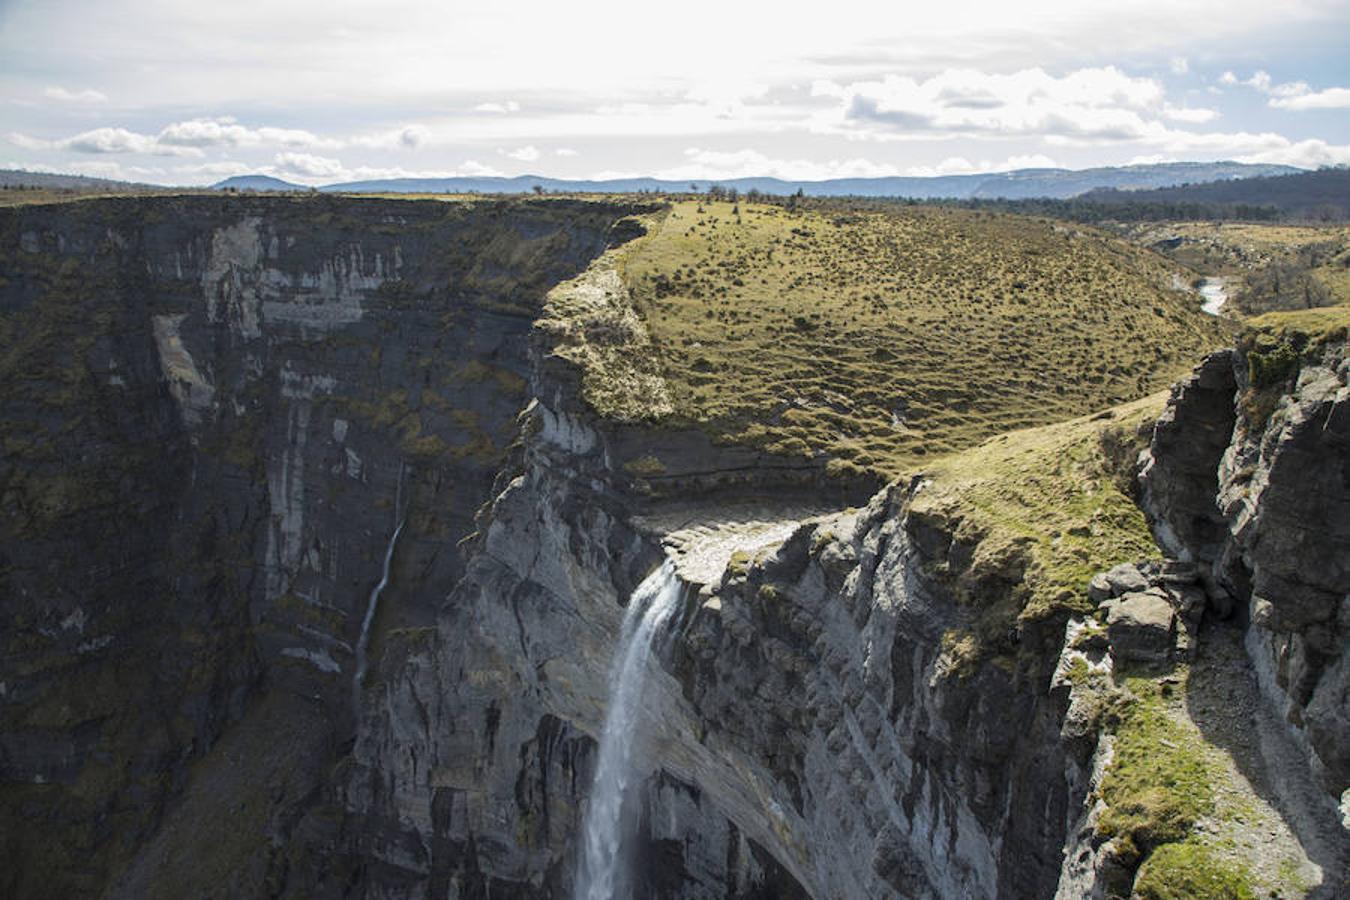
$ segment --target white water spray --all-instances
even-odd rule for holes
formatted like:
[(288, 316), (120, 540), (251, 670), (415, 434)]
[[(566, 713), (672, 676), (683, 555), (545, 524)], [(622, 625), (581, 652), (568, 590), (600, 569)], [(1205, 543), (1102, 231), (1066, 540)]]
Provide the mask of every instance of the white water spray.
[(677, 607), (682, 586), (669, 559), (658, 570), (644, 580), (634, 592), (626, 610), (609, 677), (609, 706), (599, 746), (598, 760), (582, 833), (583, 844), (575, 891), (576, 900), (617, 900), (626, 875), (622, 844), (627, 833), (624, 801), (631, 786), (644, 773), (633, 758), (634, 747), (641, 742), (640, 726), (647, 666), (653, 642)]

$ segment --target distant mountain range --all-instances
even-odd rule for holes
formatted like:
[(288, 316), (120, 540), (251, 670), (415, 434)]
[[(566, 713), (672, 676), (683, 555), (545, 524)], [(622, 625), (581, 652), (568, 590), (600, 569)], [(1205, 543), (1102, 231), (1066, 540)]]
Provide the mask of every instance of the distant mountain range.
[(213, 189), (228, 190), (253, 191), (308, 191), (309, 187), (288, 182), (271, 176), (253, 174), (230, 177), (212, 186)]
[[(684, 181), (641, 178), (599, 180), (572, 180), (536, 176), (492, 177), (406, 178), (335, 183), (316, 188), (322, 192), (457, 193), (530, 193), (537, 188), (548, 192), (587, 193), (686, 192), (716, 186), (746, 192), (752, 190), (784, 196), (800, 191), (809, 196), (909, 197), (919, 199), (984, 199), (1071, 198), (1099, 189), (1130, 191), (1303, 172), (1289, 166), (1244, 164), (1233, 162), (1201, 163), (1185, 162), (1076, 170), (1047, 168), (1018, 170), (1004, 173), (918, 177), (851, 178), (819, 181), (795, 181), (762, 177)], [(229, 178), (213, 186), (219, 189), (254, 190), (306, 190), (310, 189), (261, 174)]]
[(155, 186), (77, 175), (37, 172), (18, 170), (0, 169), (0, 188), (27, 188), (57, 190), (106, 191), (139, 190), (150, 189), (163, 190)]
[(1350, 217), (1350, 168), (1336, 167), (1286, 176), (1245, 178), (1240, 180), (1186, 185), (1143, 191), (1125, 191), (1114, 189), (1097, 189), (1079, 198), (1084, 202), (1109, 206), (1145, 207), (1149, 206), (1166, 207), (1181, 205), (1199, 205), (1238, 212), (1237, 207), (1274, 209), (1287, 218), (1344, 220)]
[[(336, 183), (317, 187), (322, 192), (379, 193), (484, 193), (527, 194), (536, 190), (571, 193), (702, 192), (711, 186), (779, 195), (802, 194), (819, 197), (850, 196), (964, 200), (1070, 199), (1080, 197), (1111, 202), (1142, 202), (1146, 199), (1225, 203), (1279, 203), (1283, 200), (1262, 200), (1243, 192), (1275, 177), (1294, 174), (1319, 175), (1288, 166), (1243, 164), (1234, 162), (1200, 163), (1184, 162), (1075, 170), (1051, 168), (1025, 169), (1002, 173), (924, 177), (895, 177), (796, 181), (762, 177), (684, 181), (649, 178), (578, 180), (536, 176), (492, 177), (407, 178)], [(92, 191), (169, 190), (173, 188), (73, 175), (0, 169), (0, 186)], [(312, 188), (264, 174), (235, 176), (213, 185), (212, 189), (248, 191), (308, 191)], [(1277, 180), (1259, 189), (1287, 197), (1288, 185)], [(1158, 190), (1191, 192), (1208, 187), (1208, 193), (1164, 196)], [(1314, 178), (1306, 190), (1319, 191), (1323, 185)]]

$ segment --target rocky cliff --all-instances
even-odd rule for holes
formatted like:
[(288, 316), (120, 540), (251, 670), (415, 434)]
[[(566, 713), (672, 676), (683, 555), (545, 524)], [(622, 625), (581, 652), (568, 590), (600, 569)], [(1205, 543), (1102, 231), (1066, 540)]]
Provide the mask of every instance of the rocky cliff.
[(1254, 332), (1234, 349), (1209, 356), (1191, 378), (1178, 386), (1158, 426), (1142, 477), (1146, 506), (1155, 517), (1160, 543), (1174, 553), (1202, 564), (1217, 614), (1235, 612), (1247, 624), (1246, 645), (1263, 690), (1306, 751), (1328, 794), (1338, 802), (1350, 786), (1350, 543), (1350, 365), (1343, 328), (1323, 335), (1293, 330)]
[[(1068, 810), (1081, 801), (1082, 788), (1064, 779), (1074, 767), (1059, 739), (1057, 703), (1046, 692), (1051, 669), (1011, 672), (991, 666), (972, 678), (956, 674), (944, 651), (943, 632), (971, 615), (921, 572), (925, 557), (902, 524), (903, 489), (880, 493), (864, 510), (783, 523), (756, 560), (731, 548), (756, 544), (751, 531), (685, 573), (717, 571), (716, 582), (692, 584), (654, 684), (648, 753), (659, 765), (644, 785), (639, 857), (652, 863), (639, 897), (1049, 894), (1055, 889)], [(618, 436), (565, 400), (532, 405), (520, 467), (486, 513), (468, 574), (450, 597), (437, 628), (383, 661), (380, 701), (360, 731), (349, 809), (376, 813), (388, 830), (366, 848), (393, 881), (372, 887), (376, 896), (398, 896), (411, 884), (454, 885), (466, 895), (489, 890), (532, 896), (564, 895), (572, 877), (580, 813), (594, 765), (594, 742), (605, 712), (605, 675), (622, 607), (632, 589), (660, 558), (662, 533), (643, 526), (663, 503), (628, 489)], [(692, 553), (716, 541), (734, 497), (730, 490), (702, 509), (705, 533), (677, 547)], [(696, 465), (736, 471), (736, 460), (707, 447)]]
[[(0, 216), (0, 422), (0, 616), (0, 830), (9, 867), (0, 884), (10, 896), (570, 897), (620, 619), (635, 587), (669, 555), (686, 589), (650, 660), (633, 835), (637, 897), (1065, 897), (1125, 893), (1193, 823), (1163, 835), (1124, 817), (1115, 798), (1149, 782), (1126, 780), (1152, 694), (1180, 683), (1170, 667), (1194, 659), (1200, 622), (1250, 605), (1246, 642), (1263, 681), (1324, 778), (1322, 805), (1344, 788), (1345, 501), (1344, 340), (1254, 346), (1211, 358), (1177, 391), (1153, 434), (1143, 494), (1170, 562), (1126, 566), (1085, 585), (1091, 570), (1149, 537), (1128, 499), (1139, 410), (1077, 421), (1074, 441), (1005, 444), (1023, 507), (1026, 466), (1082, 471), (1087, 488), (1054, 500), (1053, 531), (999, 532), (1006, 508), (950, 488), (940, 468), (886, 487), (815, 457), (781, 456), (655, 420), (601, 415), (587, 399), (587, 360), (598, 358), (635, 409), (659, 407), (660, 376), (638, 358), (647, 338), (604, 254), (639, 233), (640, 205), (549, 200), (453, 204), (340, 198), (178, 198), (23, 208)], [(1312, 872), (1334, 886), (1343, 835), (1332, 833)], [(387, 589), (371, 591), (391, 559)]]
[[(4, 453), (0, 461), (0, 605), (4, 618), (0, 758), (5, 850), (4, 892), (13, 896), (86, 896), (120, 876), (129, 895), (145, 896), (153, 879), (164, 894), (182, 896), (171, 867), (120, 867), (142, 851), (176, 804), (191, 803), (198, 823), (220, 818), (221, 828), (177, 830), (187, 878), (200, 857), (239, 867), (222, 891), (255, 894), (272, 844), (284, 844), (301, 811), (313, 805), (351, 734), (354, 657), (370, 591), (394, 529), (406, 519), (375, 632), (428, 623), (465, 566), (459, 547), (506, 457), (526, 395), (528, 335), (548, 287), (582, 269), (609, 244), (624, 206), (560, 202), (463, 204), (206, 197), (101, 201), (7, 210), (0, 221), (0, 332)], [(275, 741), (285, 746), (274, 773), (238, 760), (261, 755)], [(225, 734), (237, 743), (227, 761), (215, 752)]]

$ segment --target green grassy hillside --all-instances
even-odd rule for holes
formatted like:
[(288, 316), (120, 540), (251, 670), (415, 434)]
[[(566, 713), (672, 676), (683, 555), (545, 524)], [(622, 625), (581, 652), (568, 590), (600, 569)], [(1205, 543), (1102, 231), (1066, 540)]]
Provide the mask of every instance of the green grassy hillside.
[(1224, 326), (1199, 312), (1194, 296), (1172, 291), (1172, 265), (1156, 255), (1089, 229), (1007, 215), (918, 206), (865, 212), (689, 200), (651, 218), (650, 233), (608, 257), (631, 296), (655, 358), (646, 375), (660, 375), (665, 384), (645, 388), (646, 406), (605, 387), (633, 379), (594, 377), (587, 394), (602, 413), (697, 424), (726, 439), (749, 442), (790, 454), (829, 453), (843, 468), (858, 467), (893, 476), (932, 456), (966, 448), (1011, 429), (1063, 420), (1153, 393), (1188, 371), (1200, 354), (1227, 341)]

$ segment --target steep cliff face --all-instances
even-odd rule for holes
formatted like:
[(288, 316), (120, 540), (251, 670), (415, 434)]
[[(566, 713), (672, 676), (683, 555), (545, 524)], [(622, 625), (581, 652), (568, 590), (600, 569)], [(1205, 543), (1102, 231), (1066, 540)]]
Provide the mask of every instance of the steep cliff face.
[[(652, 662), (648, 728), (640, 756), (650, 761), (634, 850), (645, 878), (638, 897), (1051, 896), (1060, 877), (1061, 846), (1086, 793), (1090, 750), (1059, 737), (1066, 697), (1049, 689), (1055, 654), (1037, 663), (959, 673), (943, 636), (979, 613), (957, 603), (928, 571), (948, 562), (953, 536), (927, 526), (925, 551), (910, 533), (907, 488), (882, 491), (865, 509), (793, 521), (791, 495), (856, 502), (859, 489), (748, 458), (749, 450), (714, 446), (695, 435), (647, 431), (643, 440), (588, 413), (545, 342), (521, 455), (486, 515), (466, 575), (443, 608), (439, 622), (387, 655), (355, 749), (347, 810), (380, 824), (364, 838), (372, 896), (567, 895), (574, 875), (581, 811), (594, 774), (594, 742), (605, 716), (606, 675), (624, 603), (667, 546), (691, 584), (673, 633)], [(737, 498), (757, 497), (767, 539), (718, 540)], [(656, 452), (662, 457), (661, 478), (684, 487), (677, 500), (623, 463)], [(696, 521), (694, 534), (676, 535), (651, 523)], [(746, 470), (766, 473), (758, 484), (743, 478)]]
[(1146, 505), (1156, 518), (1160, 540), (1173, 551), (1203, 563), (1221, 615), (1235, 602), (1248, 625), (1246, 645), (1264, 692), (1285, 717), (1289, 729), (1304, 745), (1329, 794), (1338, 801), (1350, 785), (1350, 509), (1350, 360), (1343, 330), (1318, 336), (1295, 332), (1251, 335), (1237, 349), (1209, 357), (1190, 379), (1177, 387), (1156, 432), (1143, 476)]
[[(211, 750), (231, 720), (306, 723), (234, 749), (245, 754), (282, 739), (295, 777), (223, 779), (216, 801), (254, 810), (254, 845), (281, 844), (350, 733), (354, 653), (370, 592), (395, 527), (405, 520), (376, 631), (428, 622), (465, 565), (459, 547), (505, 458), (525, 396), (530, 325), (549, 286), (577, 272), (606, 247), (624, 206), (561, 202), (453, 204), (314, 199), (177, 198), (8, 209), (0, 221), (3, 457), (0, 461), (0, 607), (5, 618), (0, 745), (6, 851), (5, 893), (32, 896), (97, 892), (182, 797), (204, 818), (223, 815), (194, 784), (211, 783), (212, 767), (190, 762)], [(248, 825), (213, 847), (209, 830), (160, 839), (213, 858), (257, 859), (260, 846), (236, 846)], [(123, 873), (126, 894), (174, 893), (176, 872), (144, 863)], [(242, 868), (234, 893), (250, 893), (250, 879), (272, 877), (267, 865)]]
[[(609, 698), (608, 673), (626, 603), (636, 587), (668, 555), (687, 587), (649, 661), (631, 846), (638, 896), (655, 898), (1099, 897), (1135, 878), (1127, 828), (1102, 825), (1113, 746), (1135, 753), (1125, 725), (1103, 740), (1104, 706), (1118, 700), (1111, 660), (1145, 663), (1192, 658), (1202, 581), (1215, 614), (1236, 596), (1253, 610), (1246, 644), (1334, 791), (1345, 789), (1346, 363), (1343, 342), (1253, 347), (1210, 357), (1176, 394), (1155, 432), (1144, 485), (1163, 545), (1184, 564), (1129, 566), (1102, 575), (1084, 595), (1097, 546), (1150, 553), (1147, 527), (1097, 457), (1133, 455), (1130, 433), (1144, 406), (1121, 413), (1113, 446), (1101, 447), (1110, 411), (1072, 424), (1073, 438), (1018, 437), (973, 456), (968, 469), (1004, 466), (1017, 491), (965, 495), (937, 474), (884, 487), (821, 456), (777, 455), (661, 424), (661, 372), (635, 353), (651, 344), (606, 250), (637, 233), (635, 205), (550, 201), (450, 203), (339, 199), (160, 198), (7, 211), (0, 217), (0, 890), (10, 896), (506, 897), (570, 896)], [(1073, 506), (1050, 527), (992, 532), (1035, 503)], [(606, 417), (586, 397), (603, 386), (631, 401)], [(389, 559), (389, 580), (376, 609), (374, 587)], [(1054, 464), (1059, 481), (1025, 469)]]

